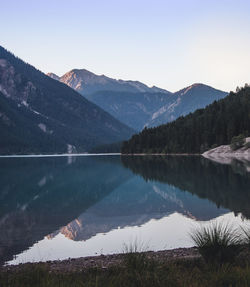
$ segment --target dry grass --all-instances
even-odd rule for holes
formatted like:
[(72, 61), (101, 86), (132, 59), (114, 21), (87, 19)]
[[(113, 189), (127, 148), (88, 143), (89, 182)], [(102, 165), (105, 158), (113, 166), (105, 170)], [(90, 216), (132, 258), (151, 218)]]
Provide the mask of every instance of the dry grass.
[(58, 287), (56, 286), (64, 287), (68, 286), (73, 287), (78, 287), (82, 286), (91, 287), (157, 287), (169, 286), (171, 287), (188, 286), (198, 287), (215, 286), (250, 286), (250, 269), (248, 264), (242, 266), (231, 264), (223, 264), (215, 268), (212, 264), (207, 264), (201, 259), (195, 259), (191, 261), (178, 260), (174, 262), (164, 263), (154, 262), (154, 266), (146, 264), (143, 269), (136, 267), (133, 271), (130, 267), (122, 266), (113, 267), (106, 270), (95, 268), (88, 269), (83, 272), (76, 272), (60, 273), (50, 272), (46, 264), (30, 265), (25, 268), (15, 272), (0, 272), (0, 286), (3, 287)]

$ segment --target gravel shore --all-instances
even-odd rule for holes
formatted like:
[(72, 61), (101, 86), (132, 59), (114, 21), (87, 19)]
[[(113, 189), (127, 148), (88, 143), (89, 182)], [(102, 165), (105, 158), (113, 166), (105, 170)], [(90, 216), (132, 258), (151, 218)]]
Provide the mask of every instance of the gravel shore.
[[(55, 272), (60, 272), (64, 273), (69, 272), (77, 272), (86, 270), (90, 268), (100, 268), (105, 270), (110, 267), (120, 265), (122, 262), (125, 254), (115, 254), (111, 255), (104, 255), (89, 257), (84, 257), (72, 259), (53, 261), (49, 261), (42, 263), (28, 263), (16, 265), (10, 265), (1, 267), (1, 272), (10, 271), (17, 271), (30, 265), (44, 264), (49, 267), (50, 271)], [(192, 259), (200, 257), (197, 247), (193, 247), (191, 248), (181, 248), (169, 250), (164, 250), (155, 252), (153, 251), (149, 251), (145, 252), (148, 258), (156, 260), (160, 262), (164, 262), (173, 260), (178, 259)]]

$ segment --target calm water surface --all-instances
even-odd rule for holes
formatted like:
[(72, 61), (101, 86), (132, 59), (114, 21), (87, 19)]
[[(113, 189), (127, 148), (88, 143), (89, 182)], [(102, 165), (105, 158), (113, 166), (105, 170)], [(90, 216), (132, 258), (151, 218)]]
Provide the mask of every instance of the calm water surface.
[(214, 221), (221, 221), (234, 224), (235, 226), (249, 224), (250, 214), (250, 181), (249, 164), (245, 165), (237, 161), (233, 161), (231, 165), (216, 163), (200, 157), (157, 157), (143, 156), (131, 157), (109, 156), (86, 156), (80, 157), (5, 158), (0, 158), (0, 257), (1, 263), (9, 263), (13, 264), (29, 262), (53, 260), (122, 252), (125, 244), (130, 244), (136, 241), (149, 250), (158, 250), (193, 246), (189, 234), (195, 227)]

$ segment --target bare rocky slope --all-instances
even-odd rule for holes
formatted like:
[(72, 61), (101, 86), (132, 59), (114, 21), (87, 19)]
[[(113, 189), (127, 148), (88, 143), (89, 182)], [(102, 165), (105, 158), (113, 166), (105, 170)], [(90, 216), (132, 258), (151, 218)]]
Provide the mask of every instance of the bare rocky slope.
[(207, 158), (215, 161), (221, 163), (231, 163), (231, 160), (234, 159), (245, 160), (250, 161), (250, 137), (249, 137), (245, 139), (245, 143), (244, 146), (236, 150), (232, 150), (230, 146), (231, 145), (222, 145), (213, 149), (211, 149), (203, 153), (202, 155)]
[(138, 81), (124, 80), (111, 78), (104, 75), (98, 75), (91, 72), (85, 69), (73, 69), (60, 77), (53, 73), (48, 73), (47, 75), (54, 79), (58, 80), (66, 84), (85, 96), (86, 95), (94, 93), (100, 91), (108, 91), (131, 92), (135, 93), (142, 92), (156, 93), (159, 92), (161, 93), (172, 94), (168, 91), (154, 86), (150, 87)]

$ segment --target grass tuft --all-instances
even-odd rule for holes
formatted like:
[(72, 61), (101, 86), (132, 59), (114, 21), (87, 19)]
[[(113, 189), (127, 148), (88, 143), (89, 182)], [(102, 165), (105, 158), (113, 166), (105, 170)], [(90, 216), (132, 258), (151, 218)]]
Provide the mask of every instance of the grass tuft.
[(219, 264), (230, 263), (234, 262), (242, 248), (242, 236), (238, 232), (238, 231), (231, 226), (215, 223), (207, 227), (202, 227), (199, 229), (194, 231), (191, 235), (192, 240), (196, 244), (198, 248), (200, 253), (203, 257), (206, 262)]
[(241, 230), (243, 234), (243, 239), (242, 237), (243, 243), (244, 244), (250, 249), (250, 226), (246, 226), (248, 227), (241, 227)]
[(148, 248), (141, 242), (140, 243), (137, 239), (135, 241), (128, 244), (124, 244), (123, 250), (124, 256), (123, 262), (127, 269), (132, 270), (138, 272), (142, 272), (148, 269), (152, 269), (152, 268), (154, 264), (153, 260), (148, 258), (147, 254), (144, 252), (146, 252)]

